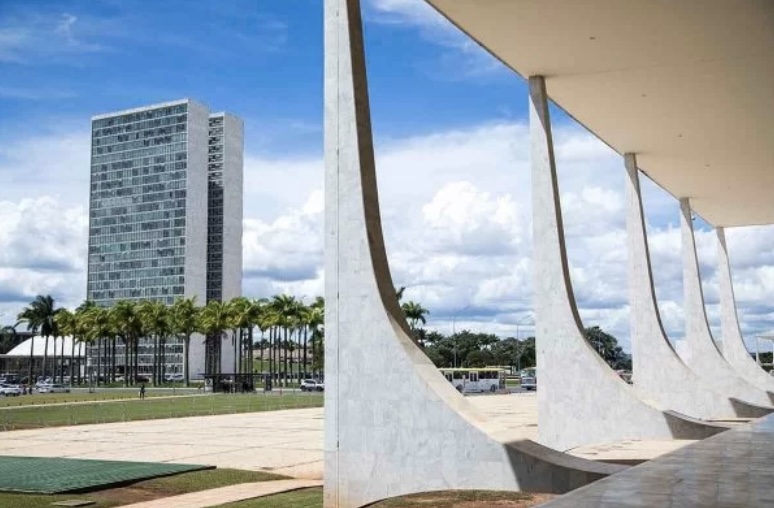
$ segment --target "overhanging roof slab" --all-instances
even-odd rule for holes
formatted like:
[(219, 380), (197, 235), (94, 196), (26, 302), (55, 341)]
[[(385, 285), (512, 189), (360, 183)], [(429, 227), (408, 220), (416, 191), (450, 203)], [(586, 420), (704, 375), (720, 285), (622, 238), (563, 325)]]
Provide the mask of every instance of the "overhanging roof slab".
[(675, 197), (691, 197), (693, 209), (713, 225), (730, 226), (774, 223), (774, 18), (774, 1), (758, 0), (426, 0), (449, 19), (521, 76), (544, 75), (551, 98), (564, 110), (619, 153), (636, 152), (641, 169)]

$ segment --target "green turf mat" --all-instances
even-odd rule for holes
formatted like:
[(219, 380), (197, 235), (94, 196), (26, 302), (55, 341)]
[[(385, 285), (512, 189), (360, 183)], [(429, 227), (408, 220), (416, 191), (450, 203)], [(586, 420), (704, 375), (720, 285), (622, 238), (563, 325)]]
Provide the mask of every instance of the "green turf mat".
[(50, 494), (91, 489), (174, 474), (213, 468), (209, 466), (179, 464), (91, 460), (54, 458), (20, 457), (0, 456), (0, 491)]

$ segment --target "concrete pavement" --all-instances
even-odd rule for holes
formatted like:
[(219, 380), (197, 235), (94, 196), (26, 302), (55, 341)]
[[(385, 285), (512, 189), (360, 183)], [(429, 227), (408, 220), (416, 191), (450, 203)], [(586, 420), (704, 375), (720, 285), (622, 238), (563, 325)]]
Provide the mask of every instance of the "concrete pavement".
[[(323, 473), (323, 408), (311, 408), (264, 412), (191, 417), (0, 432), (0, 454), (7, 455), (188, 463), (221, 467), (271, 472), (301, 479), (321, 480)], [(472, 396), (467, 399), (489, 418), (510, 429), (518, 429), (525, 439), (537, 439), (537, 399), (534, 393)], [(620, 461), (650, 459), (673, 450), (691, 441), (627, 441), (586, 446), (569, 452), (583, 458)]]
[(123, 508), (203, 508), (220, 505), (302, 489), (321, 486), (322, 482), (318, 480), (279, 480), (264, 482), (246, 483), (157, 499), (123, 506)]
[(323, 427), (322, 408), (179, 418), (62, 427), (4, 432), (0, 432), (0, 455), (80, 458), (114, 460), (170, 462), (210, 465), (218, 467), (265, 471), (306, 479), (322, 479), (322, 457)]

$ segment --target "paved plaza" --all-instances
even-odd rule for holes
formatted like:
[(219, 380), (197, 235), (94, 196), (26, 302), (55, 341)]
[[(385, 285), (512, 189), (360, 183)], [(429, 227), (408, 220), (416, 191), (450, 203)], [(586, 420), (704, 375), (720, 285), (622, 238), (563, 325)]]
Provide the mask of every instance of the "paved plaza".
[[(323, 474), (323, 408), (310, 408), (278, 411), (179, 418), (14, 431), (0, 433), (0, 454), (11, 456), (55, 457), (199, 464), (227, 468), (266, 471), (302, 479), (320, 480)], [(465, 398), (490, 419), (509, 429), (517, 429), (524, 439), (537, 439), (537, 398), (534, 392), (506, 395), (473, 396)], [(572, 451), (575, 455), (598, 460), (635, 460), (649, 459), (683, 446), (691, 441), (628, 441), (588, 446)]]
[(225, 468), (268, 471), (305, 479), (321, 479), (322, 474), (323, 408), (308, 409), (179, 418), (14, 431), (0, 433), (0, 454), (5, 455), (183, 463), (209, 465)]

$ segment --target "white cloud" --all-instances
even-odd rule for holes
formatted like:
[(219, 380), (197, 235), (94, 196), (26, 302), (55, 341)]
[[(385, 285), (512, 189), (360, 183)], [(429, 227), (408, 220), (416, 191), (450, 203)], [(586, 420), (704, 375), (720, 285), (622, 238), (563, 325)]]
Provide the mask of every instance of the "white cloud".
[(65, 129), (31, 137), (13, 139), (0, 144), (0, 176), (3, 182), (0, 186), (0, 200), (8, 200), (15, 201), (24, 196), (38, 197), (50, 196), (66, 206), (82, 206), (88, 203), (90, 164), (90, 132), (80, 129), (69, 132)]
[(0, 62), (32, 64), (48, 59), (57, 58), (60, 64), (62, 58), (81, 54), (98, 52), (106, 49), (101, 45), (90, 41), (95, 37), (109, 34), (109, 27), (99, 20), (83, 20), (69, 13), (45, 13), (33, 11), (23, 12), (19, 15), (6, 15), (0, 23)]
[(65, 207), (49, 196), (33, 199), (23, 199), (17, 202), (0, 201), (0, 323), (13, 322), (20, 309), (20, 305), (31, 300), (35, 295), (53, 293), (64, 305), (75, 306), (82, 300), (86, 285), (85, 266), (87, 231), (87, 216), (83, 207)]
[[(386, 243), (395, 284), (407, 286), (406, 297), (420, 301), (431, 310), (429, 325), (444, 330), (471, 328), (507, 335), (524, 334), (531, 333), (528, 317), (531, 306), (531, 202), (527, 127), (522, 124), (497, 123), (423, 136), (377, 142), (377, 166)], [(82, 133), (71, 138), (52, 136), (18, 143), (3, 153), (0, 176), (13, 175), (0, 189), (0, 241), (7, 246), (0, 257), (0, 294), (10, 295), (0, 306), (0, 313), (15, 314), (25, 299), (39, 292), (51, 292), (74, 306), (84, 294), (85, 205), (88, 188), (88, 137)], [(622, 161), (604, 145), (578, 129), (560, 126), (554, 131), (572, 280), (585, 325), (600, 325), (625, 340), (629, 333)], [(312, 298), (322, 292), (323, 164), (319, 158), (268, 159), (254, 152), (245, 159), (245, 292), (250, 296), (266, 296), (283, 290)], [(772, 326), (774, 315), (774, 237), (771, 228), (742, 228), (727, 232), (744, 332), (749, 336)], [(644, 178), (643, 187), (657, 292), (663, 321), (672, 338), (682, 337), (682, 284), (678, 206), (671, 197)], [(701, 230), (696, 235), (710, 305), (716, 294), (714, 232)], [(24, 179), (35, 167), (44, 172), (45, 178)], [(707, 307), (714, 326), (717, 322), (716, 307)], [(36, 145), (29, 161), (21, 155)], [(21, 201), (18, 196), (37, 196)]]
[(434, 72), (439, 78), (446, 79), (474, 78), (479, 79), (492, 73), (505, 70), (500, 62), (465, 35), (429, 4), (423, 0), (370, 0), (365, 9), (365, 20), (380, 24), (399, 25), (417, 29), (423, 38), (447, 50), (436, 63)]

